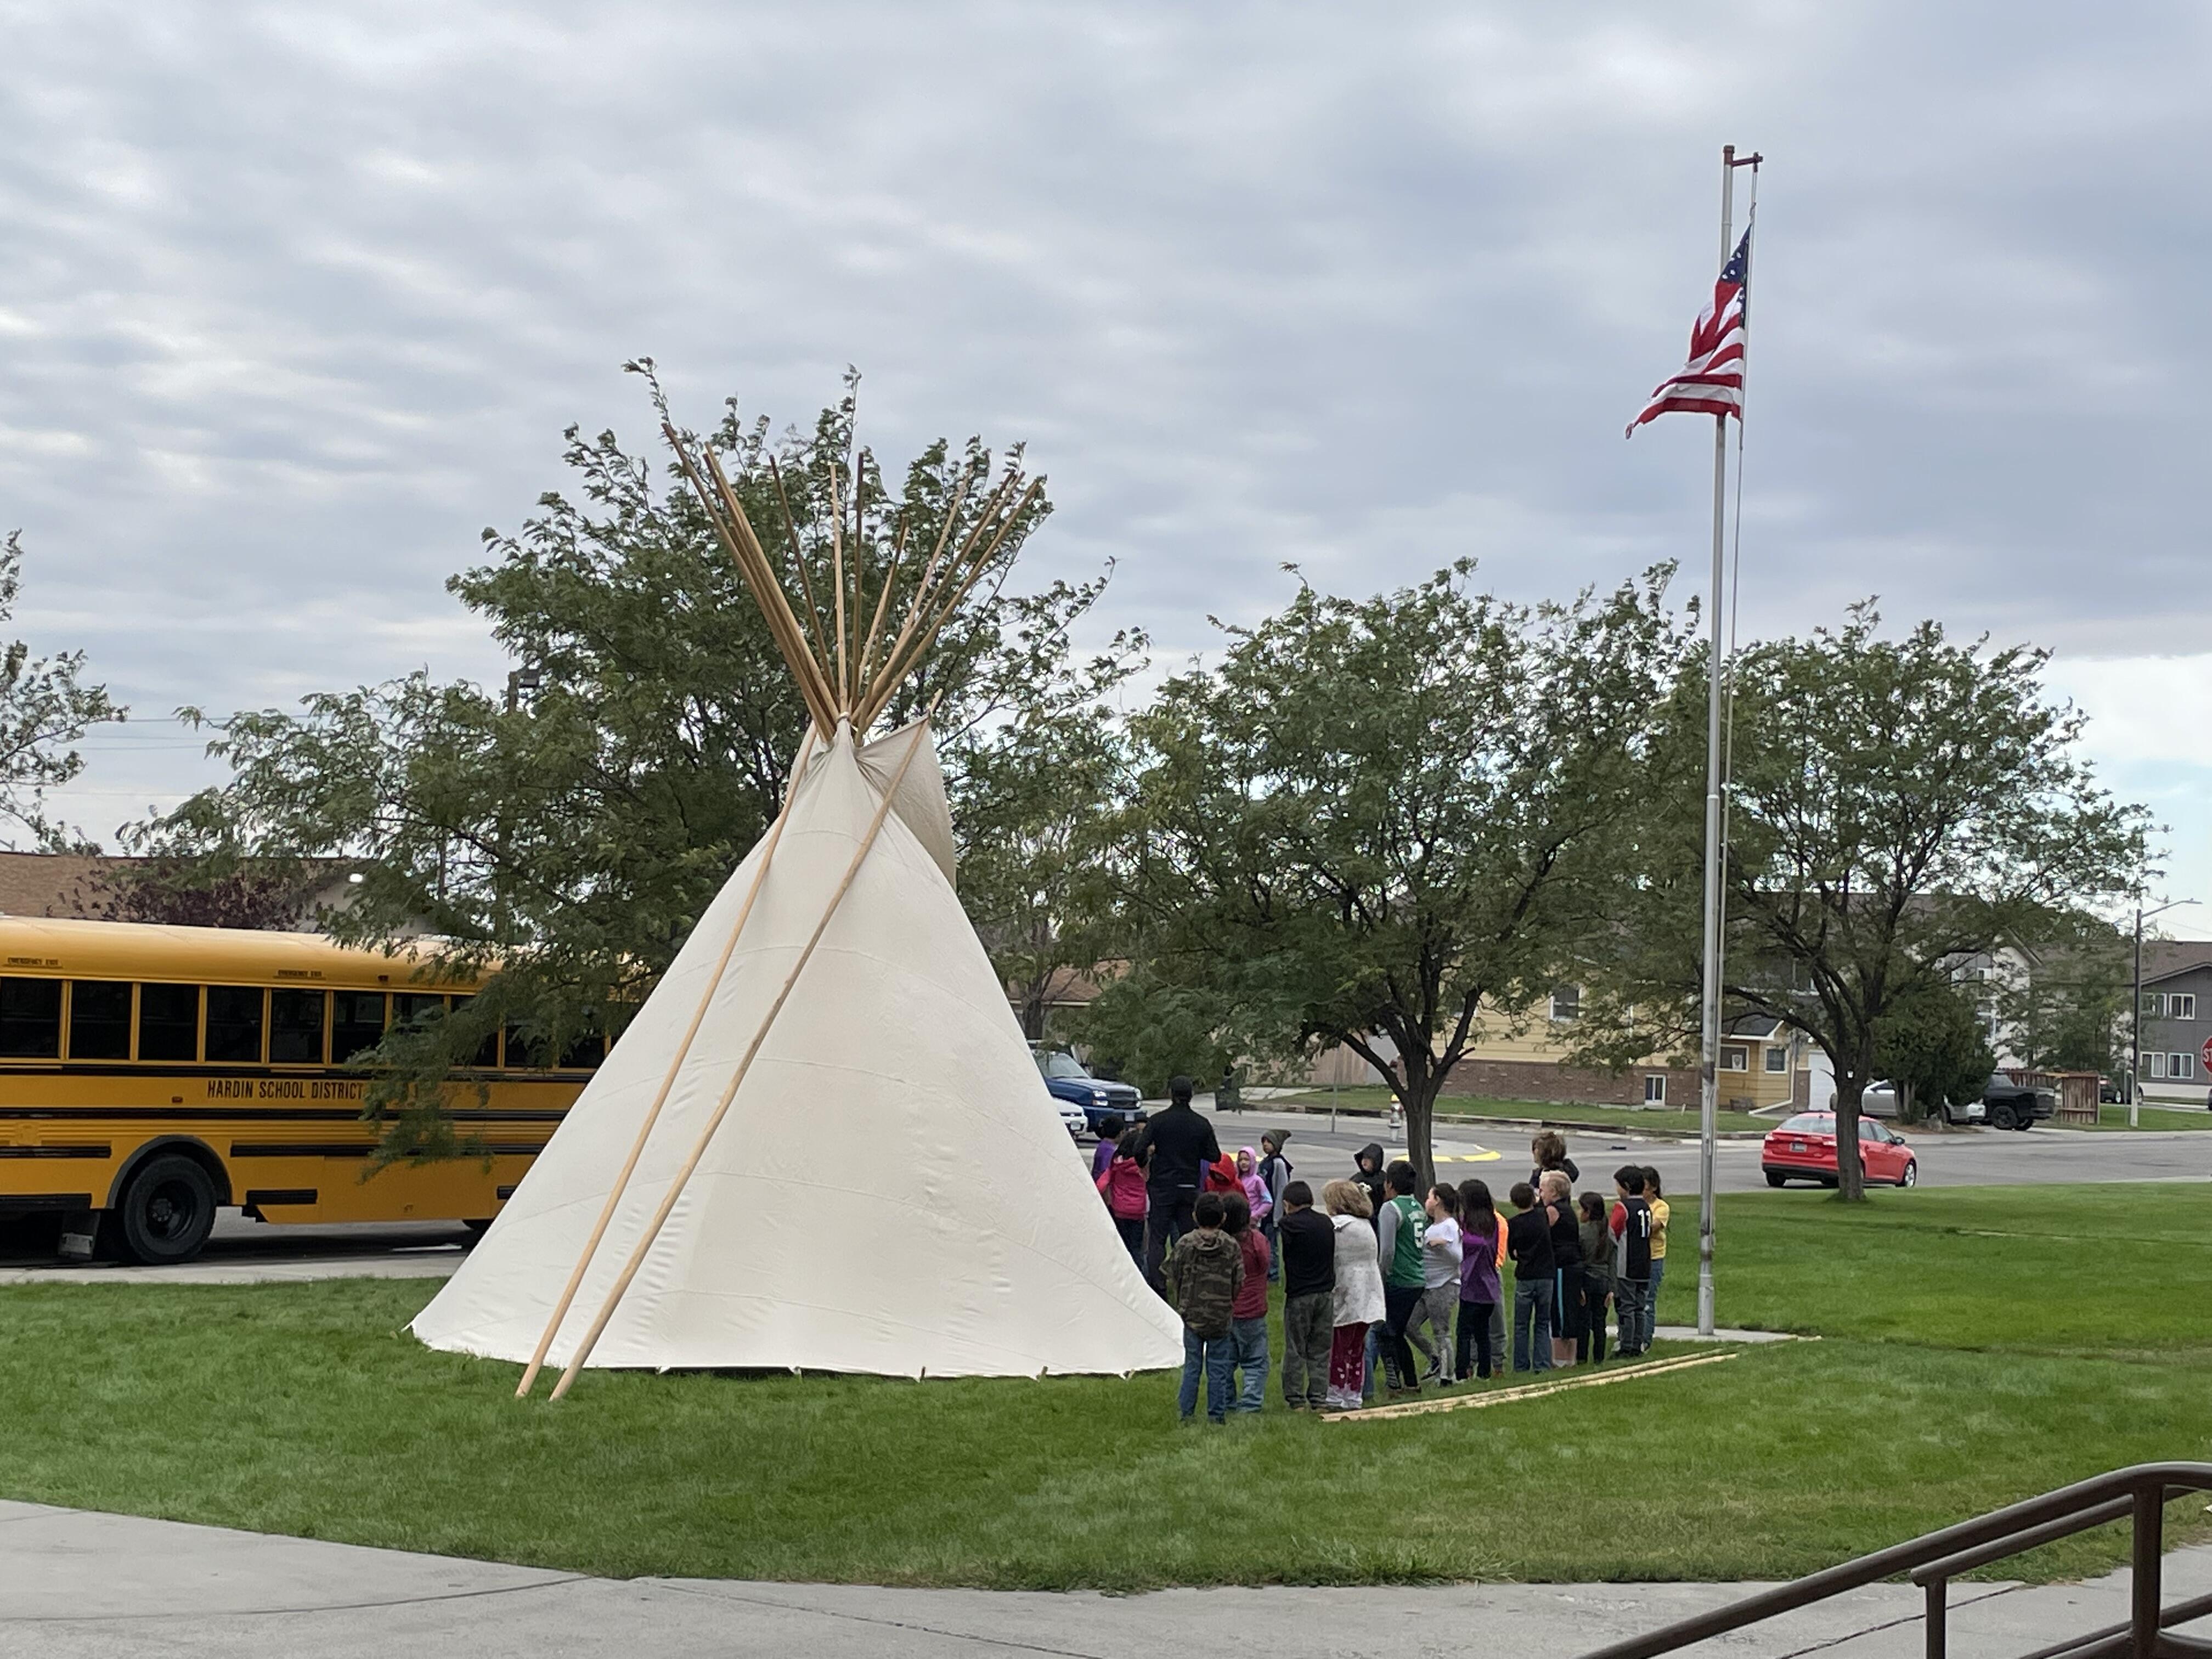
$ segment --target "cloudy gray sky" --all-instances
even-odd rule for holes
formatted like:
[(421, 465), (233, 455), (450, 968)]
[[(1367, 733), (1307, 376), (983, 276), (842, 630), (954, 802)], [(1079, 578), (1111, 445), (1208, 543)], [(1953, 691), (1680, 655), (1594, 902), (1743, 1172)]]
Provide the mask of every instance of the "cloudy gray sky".
[[(888, 457), (938, 434), (1027, 439), (1060, 507), (1030, 560), (1039, 577), (1120, 561), (1108, 620), (1146, 625), (1170, 655), (1206, 645), (1206, 612), (1249, 617), (1285, 593), (1284, 560), (1346, 590), (1372, 590), (1474, 553), (1503, 589), (1533, 598), (1703, 550), (1710, 437), (1695, 419), (1620, 434), (1650, 383), (1672, 368), (1716, 264), (1717, 146), (1763, 150), (1743, 589), (1748, 631), (1801, 630), (1877, 592), (1887, 614), (2052, 646), (2055, 684), (2089, 708), (2107, 775), (2174, 825), (2172, 891), (2212, 900), (2212, 757), (2202, 753), (2212, 652), (2203, 520), (2212, 12), (2188, 4), (1285, 5), (726, 5), (1, 3), (0, 525), (23, 526), (30, 557), (21, 622), (39, 647), (78, 646), (141, 715), (264, 704), (412, 668), (496, 676), (505, 666), (441, 585), (561, 477), (562, 427), (651, 431), (625, 356), (653, 354), (695, 421), (732, 392), (749, 411), (804, 421), (859, 364), (868, 437)], [(101, 830), (206, 775), (179, 730), (153, 721), (100, 739), (72, 813)]]

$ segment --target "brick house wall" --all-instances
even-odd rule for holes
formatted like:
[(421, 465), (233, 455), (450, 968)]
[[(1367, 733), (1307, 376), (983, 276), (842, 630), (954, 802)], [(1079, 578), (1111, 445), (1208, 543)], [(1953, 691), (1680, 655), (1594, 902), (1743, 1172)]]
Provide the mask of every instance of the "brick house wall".
[[(1667, 1109), (1695, 1111), (1698, 1100), (1698, 1077), (1695, 1067), (1666, 1066), (1633, 1067), (1619, 1073), (1569, 1066), (1549, 1061), (1491, 1060), (1471, 1056), (1462, 1060), (1445, 1080), (1441, 1096), (1480, 1097), (1563, 1104), (1644, 1106), (1646, 1076), (1663, 1073), (1667, 1079)], [(1730, 1097), (1724, 1080), (1721, 1099), (1725, 1108)]]

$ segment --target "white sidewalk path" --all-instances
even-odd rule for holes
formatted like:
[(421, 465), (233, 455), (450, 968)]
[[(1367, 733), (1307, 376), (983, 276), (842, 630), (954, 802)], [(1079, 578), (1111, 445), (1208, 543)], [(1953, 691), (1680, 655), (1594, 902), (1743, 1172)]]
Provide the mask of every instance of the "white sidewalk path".
[[(1561, 1659), (1747, 1594), (1755, 1585), (1493, 1585), (1340, 1589), (1277, 1588), (1172, 1591), (1126, 1597), (654, 1579), (623, 1581), (0, 1501), (0, 1655), (62, 1659), (183, 1656), (517, 1659), (644, 1652), (660, 1659), (760, 1655), (781, 1659), (1010, 1655), (1152, 1659), (1163, 1653), (1292, 1654), (1403, 1659), (1517, 1650)], [(2127, 1615), (2126, 1574), (2037, 1589), (1978, 1583), (1955, 1587), (1951, 1651), (1957, 1659), (2008, 1659)], [(1711, 1644), (1705, 1650), (1750, 1659), (1790, 1659), (1815, 1651), (1843, 1659), (1908, 1659), (1922, 1651), (1917, 1590), (1883, 1584)], [(2192, 1547), (2166, 1558), (2166, 1599), (2212, 1591), (2212, 1549)]]

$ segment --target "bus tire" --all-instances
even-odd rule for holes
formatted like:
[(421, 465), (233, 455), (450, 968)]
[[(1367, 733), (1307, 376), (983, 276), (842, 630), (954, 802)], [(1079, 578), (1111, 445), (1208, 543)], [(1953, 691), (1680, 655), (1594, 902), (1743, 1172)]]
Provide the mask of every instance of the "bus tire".
[(149, 1159), (133, 1174), (118, 1205), (117, 1223), (124, 1254), (131, 1260), (147, 1265), (176, 1264), (190, 1261), (200, 1253), (211, 1231), (217, 1207), (214, 1182), (196, 1158), (179, 1153), (164, 1153)]

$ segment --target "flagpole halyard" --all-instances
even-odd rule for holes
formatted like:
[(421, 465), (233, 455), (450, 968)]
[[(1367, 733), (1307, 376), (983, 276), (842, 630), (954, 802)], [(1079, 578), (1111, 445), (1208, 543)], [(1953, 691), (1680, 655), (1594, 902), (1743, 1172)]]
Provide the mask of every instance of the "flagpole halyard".
[[(1725, 635), (1727, 406), (1715, 407), (1713, 498), (1711, 580), (1708, 590), (1709, 651), (1707, 786), (1702, 921), (1698, 1272), (1697, 1328), (1701, 1336), (1711, 1337), (1716, 1328), (1714, 1271), (1718, 1053), (1721, 1040), (1722, 968), (1725, 913), (1723, 838)], [(1736, 167), (1758, 164), (1758, 154), (1739, 159), (1733, 144), (1723, 146), (1720, 252), (1725, 283), (1735, 253), (1732, 240), (1733, 181)], [(1734, 412), (1741, 422), (1743, 347), (1740, 337), (1734, 352)], [(1747, 275), (1747, 252), (1744, 270), (1738, 273), (1738, 329), (1746, 326), (1742, 298)], [(1717, 294), (1712, 323), (1725, 338), (1725, 315)], [(1717, 364), (1723, 354), (1708, 347)]]

